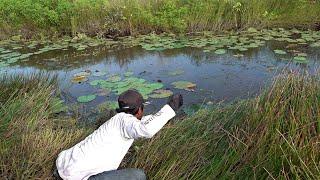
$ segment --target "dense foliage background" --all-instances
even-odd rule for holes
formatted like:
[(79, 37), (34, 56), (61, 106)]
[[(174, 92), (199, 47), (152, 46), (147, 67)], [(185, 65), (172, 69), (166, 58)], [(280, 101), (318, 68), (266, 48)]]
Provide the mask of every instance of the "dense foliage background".
[(178, 33), (183, 32), (206, 31), (206, 30), (215, 31), (246, 28), (247, 27), (267, 27), (281, 25), (282, 27), (287, 26), (311, 26), (315, 27), (317, 22), (320, 22), (320, 2), (311, 0), (157, 0), (153, 1), (145, 0), (2, 0), (0, 3), (0, 38), (3, 39), (13, 35), (22, 35), (26, 38), (67, 35), (74, 35), (78, 33), (85, 33), (92, 36), (101, 36), (130, 35), (140, 33), (148, 33), (153, 31), (160, 32), (171, 32)]

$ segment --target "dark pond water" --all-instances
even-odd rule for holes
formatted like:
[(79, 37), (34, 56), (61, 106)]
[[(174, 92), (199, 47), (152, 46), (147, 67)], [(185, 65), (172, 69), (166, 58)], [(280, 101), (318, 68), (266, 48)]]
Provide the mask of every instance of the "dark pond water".
[[(212, 104), (220, 102), (230, 102), (239, 99), (243, 99), (256, 96), (265, 86), (269, 85), (273, 77), (279, 73), (283, 68), (295, 70), (307, 70), (311, 73), (315, 71), (320, 61), (320, 48), (312, 48), (302, 45), (296, 47), (297, 51), (307, 53), (308, 63), (301, 64), (288, 61), (293, 55), (289, 53), (285, 55), (279, 55), (274, 52), (275, 49), (284, 49), (289, 43), (269, 41), (264, 45), (241, 53), (245, 56), (235, 58), (236, 50), (227, 50), (226, 54), (219, 55), (211, 52), (205, 52), (201, 49), (188, 47), (187, 48), (171, 49), (160, 51), (147, 51), (138, 46), (111, 51), (107, 48), (101, 48), (101, 46), (87, 50), (85, 54), (77, 55), (77, 51), (71, 50), (57, 50), (41, 55), (36, 56), (25, 62), (20, 62), (1, 69), (1, 73), (22, 73), (26, 74), (41, 71), (59, 75), (59, 85), (62, 92), (62, 97), (68, 105), (77, 108), (82, 112), (90, 113), (96, 111), (98, 105), (103, 103), (117, 100), (117, 96), (114, 92), (102, 94), (100, 92), (99, 87), (90, 85), (93, 80), (102, 79), (106, 79), (111, 76), (118, 75), (124, 79), (125, 72), (132, 72), (130, 76), (144, 79), (148, 82), (160, 82), (164, 85), (162, 89), (168, 89), (175, 93), (182, 93), (185, 99), (185, 105), (188, 106), (195, 104)], [(152, 112), (158, 109), (166, 102), (167, 98), (159, 99), (149, 98), (150, 105), (146, 108), (147, 112)], [(187, 90), (175, 88), (172, 83), (178, 81), (188, 81), (196, 84), (196, 88)], [(75, 83), (71, 82), (75, 74), (81, 72), (89, 72), (88, 80), (80, 83)], [(78, 96), (83, 96), (93, 94), (97, 95), (95, 99), (86, 103), (77, 102)]]

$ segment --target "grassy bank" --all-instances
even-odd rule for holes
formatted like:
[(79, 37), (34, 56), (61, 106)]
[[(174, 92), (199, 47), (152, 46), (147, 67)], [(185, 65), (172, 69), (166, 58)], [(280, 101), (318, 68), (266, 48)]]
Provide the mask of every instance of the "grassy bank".
[(143, 143), (141, 147), (130, 161), (129, 166), (144, 168), (149, 176), (155, 179), (272, 179), (320, 179), (320, 84), (319, 77), (314, 78), (292, 74), (278, 77), (271, 88), (257, 98), (210, 111), (202, 111), (193, 117), (183, 120), (174, 126), (169, 127), (147, 143)]
[[(307, 75), (287, 74), (277, 78), (272, 86), (257, 98), (237, 103), (224, 107), (217, 107), (211, 111), (200, 111), (194, 117), (186, 118), (175, 124), (167, 125), (154, 139), (138, 141), (127, 157), (124, 166), (129, 167), (139, 167), (145, 169), (149, 177), (156, 179), (212, 179), (216, 178), (229, 179), (257, 178), (294, 179), (316, 179), (320, 177), (320, 133), (320, 87), (319, 76), (312, 77)], [(41, 179), (50, 178), (55, 158), (60, 151), (74, 144), (92, 130), (80, 128), (67, 122), (74, 122), (74, 119), (65, 119), (55, 114), (61, 109), (62, 105), (54, 96), (56, 89), (54, 78), (43, 78), (43, 75), (33, 75), (27, 78), (17, 77), (3, 77), (0, 81), (1, 92), (0, 97), (1, 108), (0, 113), (0, 171), (1, 177), (7, 177), (11, 179)]]
[(56, 89), (56, 83), (54, 79), (47, 77), (41, 75), (32, 75), (28, 78), (24, 78), (19, 76), (10, 77), (6, 76), (0, 78), (0, 118), (0, 176), (5, 179), (43, 179), (51, 177), (54, 161), (58, 153), (62, 150), (73, 144), (85, 135), (89, 131), (72, 126), (73, 119), (61, 119), (57, 118), (56, 113), (60, 111), (63, 106), (62, 102), (54, 97), (54, 93)]
[(74, 1), (66, 0), (48, 1), (50, 0), (2, 0), (0, 3), (0, 40), (15, 35), (21, 35), (25, 38), (38, 38), (50, 36), (73, 35), (80, 33), (85, 33), (92, 36), (106, 36), (129, 35), (149, 33), (153, 31), (158, 32), (164, 32), (185, 33), (199, 31), (216, 31), (247, 28), (248, 27), (271, 27), (280, 25), (284, 27), (300, 26), (305, 27), (313, 27), (320, 22), (320, 2), (311, 0), (214, 0), (210, 1), (206, 0), (159, 0), (155, 1), (141, 0), (78, 0)]

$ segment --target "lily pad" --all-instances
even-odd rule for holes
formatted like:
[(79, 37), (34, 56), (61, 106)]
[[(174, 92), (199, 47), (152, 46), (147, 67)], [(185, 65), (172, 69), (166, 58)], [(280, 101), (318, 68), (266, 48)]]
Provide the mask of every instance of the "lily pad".
[(308, 61), (306, 57), (301, 56), (297, 56), (293, 58), (293, 61), (297, 63), (302, 63), (303, 64), (308, 63)]
[(101, 88), (103, 89), (98, 89), (97, 91), (97, 95), (100, 96), (106, 96), (110, 94), (112, 90), (108, 88)]
[(242, 47), (238, 49), (239, 51), (243, 52), (248, 50), (248, 48), (246, 48)]
[(283, 55), (288, 54), (286, 52), (282, 50), (277, 49), (273, 51), (277, 54)]
[(179, 69), (178, 70), (172, 71), (167, 74), (170, 76), (176, 76), (181, 75), (185, 72), (183, 70)]
[(185, 81), (176, 81), (178, 82), (173, 82), (172, 85), (176, 87), (174, 88), (188, 90), (190, 91), (193, 91), (196, 86), (197, 85), (191, 82)]
[(160, 89), (164, 86), (163, 85), (162, 83), (149, 83), (151, 84), (146, 84), (146, 87), (154, 90), (159, 89)]
[(129, 77), (133, 75), (133, 72), (129, 71), (125, 73), (124, 74), (125, 77)]
[(307, 57), (308, 56), (307, 53), (298, 53), (297, 56), (303, 57)]
[(100, 80), (95, 80), (90, 82), (90, 85), (95, 86), (96, 86), (103, 83), (103, 82), (107, 82), (105, 80), (99, 79)]
[(87, 95), (85, 96), (79, 96), (77, 99), (78, 102), (82, 103), (86, 103), (92, 101), (96, 98), (96, 95)]
[(6, 67), (10, 65), (9, 64), (4, 62), (0, 62), (0, 68)]
[(87, 76), (74, 76), (71, 80), (71, 82), (75, 83), (79, 83), (84, 82), (88, 80)]
[(98, 77), (103, 76), (104, 76), (108, 73), (104, 71), (97, 71), (99, 72), (94, 72), (93, 75), (94, 76)]
[(155, 91), (154, 90), (153, 94), (149, 95), (150, 98), (166, 98), (171, 96), (172, 94), (173, 96), (173, 92), (169, 90), (160, 89)]
[(226, 50), (224, 49), (219, 49), (215, 51), (215, 54), (220, 55), (221, 55), (226, 53)]
[(82, 71), (84, 72), (80, 72), (73, 75), (75, 76), (90, 76), (90, 73), (88, 72)]
[(242, 54), (234, 54), (233, 56), (238, 58), (243, 57), (245, 56)]
[(116, 82), (121, 81), (121, 77), (119, 75), (115, 75), (110, 77), (107, 79), (107, 81), (112, 82)]
[(310, 45), (312, 47), (320, 47), (320, 42), (316, 42)]

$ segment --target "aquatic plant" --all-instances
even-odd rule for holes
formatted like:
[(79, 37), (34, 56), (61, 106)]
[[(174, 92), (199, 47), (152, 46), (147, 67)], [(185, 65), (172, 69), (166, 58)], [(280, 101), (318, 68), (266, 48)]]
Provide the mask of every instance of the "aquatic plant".
[(188, 90), (193, 90), (196, 86), (197, 85), (191, 82), (185, 81), (177, 81), (172, 83), (171, 84), (175, 87), (173, 88)]
[(156, 90), (152, 93), (154, 94), (149, 95), (150, 98), (166, 98), (171, 96), (172, 94), (173, 96), (173, 92), (169, 90), (159, 89), (157, 90)]
[(86, 103), (92, 101), (96, 98), (96, 95), (92, 94), (89, 95), (79, 96), (77, 99), (78, 102), (82, 103)]
[(148, 95), (152, 94), (155, 90), (160, 89), (164, 86), (162, 83), (152, 83), (148, 82), (144, 79), (133, 77), (126, 77), (126, 74), (124, 74), (125, 78), (123, 79), (118, 75), (109, 77), (107, 80), (97, 79), (99, 80), (94, 80), (90, 82), (90, 85), (95, 86), (97, 86), (101, 88), (106, 88), (104, 89), (110, 90), (116, 94), (119, 95), (124, 92), (130, 89), (134, 89), (141, 93), (143, 95), (144, 99), (148, 99), (149, 97)]

